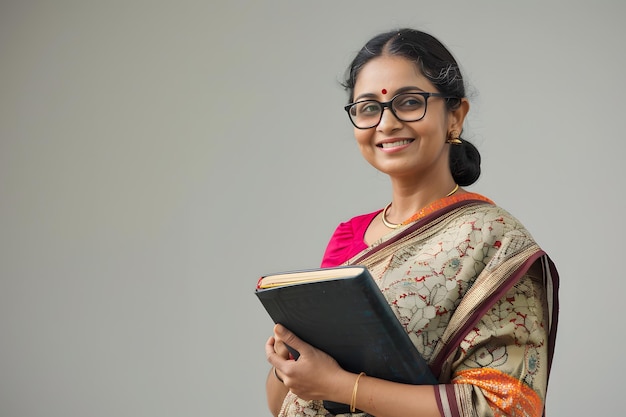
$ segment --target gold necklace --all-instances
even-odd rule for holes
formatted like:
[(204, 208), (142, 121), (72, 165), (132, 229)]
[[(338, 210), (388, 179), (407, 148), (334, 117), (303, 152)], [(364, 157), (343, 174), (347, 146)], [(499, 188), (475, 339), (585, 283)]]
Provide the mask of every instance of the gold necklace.
[[(387, 220), (387, 212), (392, 203), (391, 201), (384, 209), (382, 213), (382, 221), (385, 226), (391, 229), (396, 229), (402, 225), (402, 223), (392, 223)], [(455, 184), (455, 187), (444, 197), (449, 197), (455, 193), (458, 190), (459, 186), (458, 184)]]

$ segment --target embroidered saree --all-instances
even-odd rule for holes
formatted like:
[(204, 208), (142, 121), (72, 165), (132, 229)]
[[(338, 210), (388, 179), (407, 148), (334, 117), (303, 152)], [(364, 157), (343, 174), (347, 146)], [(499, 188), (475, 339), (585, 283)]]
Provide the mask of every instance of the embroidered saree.
[[(552, 262), (527, 231), (512, 215), (478, 194), (467, 193), (440, 200), (406, 224), (354, 256), (345, 263), (364, 265), (369, 269), (402, 325), (439, 380), (439, 385), (433, 386), (440, 413), (445, 417), (488, 416), (542, 417), (556, 333), (558, 310), (558, 274)], [(282, 407), (280, 417), (331, 416), (320, 401), (305, 401), (288, 392)]]

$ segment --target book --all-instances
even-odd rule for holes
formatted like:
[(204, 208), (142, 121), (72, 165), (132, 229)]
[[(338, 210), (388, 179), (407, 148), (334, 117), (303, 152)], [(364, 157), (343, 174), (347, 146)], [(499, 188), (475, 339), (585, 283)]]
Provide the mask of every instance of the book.
[[(340, 266), (332, 268), (321, 268), (296, 271), (289, 271), (263, 276), (257, 282), (256, 295), (274, 322), (282, 324), (304, 341), (332, 356), (343, 369), (355, 373), (364, 372), (370, 376), (407, 384), (437, 384), (437, 380), (409, 337), (366, 267), (362, 266)], [(332, 414), (349, 413), (349, 405), (325, 401), (324, 405)], [(298, 353), (292, 352), (297, 360)]]

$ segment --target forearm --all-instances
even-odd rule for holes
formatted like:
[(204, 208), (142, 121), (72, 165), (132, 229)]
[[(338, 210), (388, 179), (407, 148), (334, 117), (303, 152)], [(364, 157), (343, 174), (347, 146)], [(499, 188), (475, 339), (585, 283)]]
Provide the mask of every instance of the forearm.
[[(409, 415), (424, 417), (441, 417), (436, 400), (433, 386), (429, 385), (422, 386), (396, 383), (363, 375), (358, 381), (355, 400), (355, 408), (377, 417), (405, 417)], [(358, 375), (346, 372), (338, 383), (338, 389), (333, 390), (336, 394), (336, 398), (327, 398), (330, 400), (347, 404), (351, 404), (354, 387)]]
[(266, 390), (267, 400), (268, 406), (273, 416), (277, 417), (280, 410), (285, 397), (288, 392), (288, 388), (275, 376), (274, 371), (275, 373), (273, 366), (267, 376), (266, 385)]

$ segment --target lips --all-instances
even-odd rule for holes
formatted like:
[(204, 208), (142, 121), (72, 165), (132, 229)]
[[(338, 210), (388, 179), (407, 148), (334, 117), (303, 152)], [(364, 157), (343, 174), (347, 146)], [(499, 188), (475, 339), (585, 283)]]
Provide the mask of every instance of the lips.
[(397, 140), (387, 141), (377, 144), (376, 146), (384, 149), (405, 146), (413, 142), (415, 140), (413, 139), (399, 139)]

